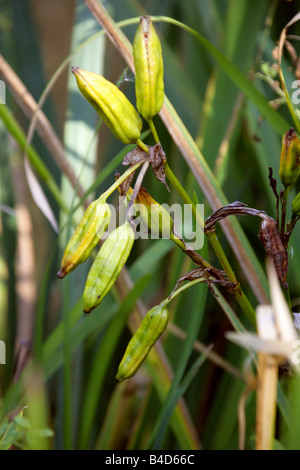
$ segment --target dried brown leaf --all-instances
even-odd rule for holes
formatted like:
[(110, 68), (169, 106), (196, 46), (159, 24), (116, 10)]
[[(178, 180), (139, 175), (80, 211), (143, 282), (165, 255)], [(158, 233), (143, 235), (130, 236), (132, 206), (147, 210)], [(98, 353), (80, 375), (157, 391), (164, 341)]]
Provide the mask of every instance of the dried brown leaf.
[[(227, 279), (225, 273), (221, 271), (214, 268), (197, 268), (190, 271), (179, 278), (174, 288), (169, 297), (171, 297), (174, 292), (177, 288), (179, 283), (183, 282), (188, 280), (191, 281), (202, 278), (202, 282), (207, 283), (210, 288), (210, 284), (217, 283), (229, 289), (233, 289), (238, 285), (232, 282)], [(218, 273), (218, 278), (213, 277), (212, 273)], [(214, 291), (212, 289), (212, 294), (216, 295)]]
[(152, 166), (155, 177), (166, 186), (167, 190), (170, 191), (168, 186), (166, 182), (166, 178), (164, 166), (167, 160), (166, 159), (165, 152), (164, 152), (160, 143), (159, 143), (149, 149), (149, 160)]
[(126, 154), (122, 162), (124, 166), (134, 165), (141, 162), (145, 161), (148, 157), (148, 154), (143, 150), (139, 147), (135, 147), (135, 148)]
[(204, 228), (205, 233), (214, 231), (216, 223), (221, 220), (231, 215), (239, 216), (246, 215), (258, 216), (263, 218), (268, 217), (265, 211), (255, 209), (249, 207), (245, 204), (238, 201), (234, 202), (220, 208), (213, 213), (210, 217), (208, 217), (205, 223), (205, 230)]
[(277, 223), (271, 217), (267, 217), (262, 221), (261, 226), (259, 233), (259, 238), (263, 244), (266, 252), (272, 259), (279, 279), (284, 288), (288, 287), (286, 280), (288, 265), (288, 258), (286, 250), (281, 239), (280, 235), (278, 231)]

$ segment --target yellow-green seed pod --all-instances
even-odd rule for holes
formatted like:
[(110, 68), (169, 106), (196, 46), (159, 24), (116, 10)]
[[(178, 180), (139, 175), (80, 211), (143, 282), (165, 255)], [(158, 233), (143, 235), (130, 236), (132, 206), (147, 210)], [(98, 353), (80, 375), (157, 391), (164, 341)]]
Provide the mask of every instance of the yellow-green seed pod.
[(148, 312), (142, 321), (141, 325), (131, 339), (126, 349), (125, 353), (119, 366), (115, 379), (118, 383), (133, 376), (142, 364), (148, 355), (151, 349), (165, 330), (168, 323), (169, 315), (165, 302), (162, 302), (160, 305), (156, 306), (149, 311)]
[[(154, 200), (150, 194), (145, 190), (142, 186), (135, 200), (135, 206), (138, 218), (148, 230), (153, 238), (159, 237), (162, 238), (169, 238), (173, 232), (173, 221), (168, 211), (164, 207)], [(127, 199), (130, 199), (132, 192), (132, 188), (129, 188), (127, 195)]]
[(78, 87), (83, 95), (92, 105), (117, 138), (125, 144), (135, 143), (139, 139), (142, 127), (142, 121), (137, 111), (127, 98), (118, 87), (103, 77), (95, 73), (83, 70), (77, 67), (72, 67), (72, 71), (76, 78)]
[(163, 104), (164, 96), (163, 67), (163, 63), (161, 45), (159, 38), (154, 28), (150, 16), (143, 16), (140, 20), (140, 24), (135, 35), (133, 43), (133, 53), (135, 68), (135, 85), (137, 108), (141, 115), (148, 121), (152, 119), (160, 110)]
[(284, 186), (288, 187), (294, 185), (299, 176), (300, 172), (300, 143), (298, 138), (293, 128), (292, 128), (284, 134), (282, 141), (282, 146), (280, 160), (280, 166), (279, 173), (280, 179)]
[(83, 309), (85, 313), (90, 313), (95, 307), (99, 305), (105, 296), (110, 290), (120, 273), (131, 251), (135, 236), (134, 232), (129, 222), (127, 221), (110, 233), (102, 245), (96, 258), (90, 270), (87, 278), (83, 296)]
[(89, 205), (74, 233), (66, 246), (62, 260), (60, 270), (57, 275), (60, 279), (64, 277), (87, 259), (90, 255), (92, 251), (102, 237), (109, 225), (111, 217), (111, 210), (105, 199), (101, 199), (101, 197)]
[(294, 199), (292, 203), (292, 211), (294, 216), (300, 216), (300, 191)]

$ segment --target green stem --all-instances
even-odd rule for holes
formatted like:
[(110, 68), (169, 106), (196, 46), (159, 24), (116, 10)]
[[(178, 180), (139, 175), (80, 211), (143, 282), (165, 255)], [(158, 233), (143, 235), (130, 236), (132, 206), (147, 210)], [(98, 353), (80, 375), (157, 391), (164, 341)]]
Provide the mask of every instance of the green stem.
[(237, 301), (244, 312), (252, 324), (256, 325), (256, 315), (254, 310), (251, 304), (246, 296), (240, 287), (234, 272), (216, 236), (215, 231), (207, 234), (209, 241), (223, 268), (227, 275), (228, 279), (232, 282), (237, 283), (236, 289), (232, 292)]
[(126, 214), (126, 217), (129, 222), (134, 224), (133, 219), (133, 205), (140, 190), (146, 173), (149, 167), (149, 160), (145, 160), (147, 161), (144, 161), (143, 165), (140, 171), (137, 179), (129, 202), (128, 203)]
[[(255, 312), (252, 306), (242, 290), (236, 278), (235, 274), (215, 233), (208, 234), (209, 241), (225, 272), (228, 278), (232, 282), (237, 283), (236, 289), (232, 292), (238, 303), (250, 321), (255, 325), (256, 323), (256, 317)], [(196, 220), (202, 229), (204, 229), (204, 221), (202, 217), (199, 213), (195, 205), (172, 171), (167, 163), (165, 165), (165, 172), (167, 177), (174, 188), (185, 202), (191, 206), (192, 212)]]
[(290, 191), (290, 186), (285, 186), (283, 196), (282, 206), (281, 217), (281, 235), (283, 236), (285, 232), (286, 218), (286, 212), (288, 196)]
[[(217, 237), (215, 233), (206, 234), (213, 249), (229, 280), (237, 285), (235, 289), (232, 292), (238, 303), (252, 324), (256, 325), (256, 315), (254, 309), (242, 290), (233, 270)], [(194, 203), (177, 178), (167, 163), (165, 163), (165, 172), (166, 176), (183, 201), (190, 206), (193, 215), (200, 227), (204, 230), (205, 222)], [(152, 133), (157, 144), (159, 140), (154, 123), (151, 119), (148, 122)], [(182, 249), (186, 252), (186, 248), (181, 240), (173, 236), (173, 241)], [(212, 267), (207, 261), (203, 259), (203, 265), (207, 267)], [(137, 142), (139, 146), (143, 147)]]
[(240, 287), (233, 293), (235, 298), (247, 317), (252, 324), (256, 327), (256, 313), (254, 309), (246, 296)]
[(147, 153), (149, 153), (149, 150), (147, 146), (139, 139), (138, 138), (137, 142), (136, 142), (139, 147)]
[(168, 163), (165, 163), (165, 172), (166, 176), (174, 188), (185, 203), (191, 206), (191, 208), (193, 215), (200, 227), (204, 230), (204, 221), (202, 217), (198, 211), (194, 203), (177, 178), (169, 166)]
[(177, 237), (172, 233), (170, 233), (170, 238), (178, 247), (184, 251), (186, 251), (186, 247), (185, 244), (182, 239), (181, 239)]
[(138, 167), (142, 165), (143, 162), (140, 162), (132, 166), (116, 180), (114, 184), (107, 189), (99, 198), (99, 199), (103, 199), (104, 198), (105, 200), (122, 184), (133, 172), (137, 170)]
[(201, 282), (207, 280), (203, 277), (200, 278), (196, 279), (187, 283), (174, 291), (168, 299), (164, 300), (161, 304), (165, 304), (166, 305), (174, 299), (174, 298), (185, 290), (194, 285)]
[(160, 141), (154, 124), (152, 119), (148, 121), (149, 126), (154, 138), (156, 143), (159, 143)]
[(237, 280), (234, 272), (225, 254), (217, 237), (215, 232), (211, 232), (206, 234), (211, 245), (215, 253), (219, 260), (221, 265), (226, 273), (228, 278), (231, 282), (237, 282)]

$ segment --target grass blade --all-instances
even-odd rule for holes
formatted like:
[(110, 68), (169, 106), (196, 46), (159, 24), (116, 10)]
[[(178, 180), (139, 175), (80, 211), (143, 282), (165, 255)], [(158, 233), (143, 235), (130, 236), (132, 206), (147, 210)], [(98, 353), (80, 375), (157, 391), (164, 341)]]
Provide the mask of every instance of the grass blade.
[[(97, 119), (94, 111), (90, 109), (90, 105), (78, 96), (76, 80), (69, 71), (68, 90), (68, 105), (67, 118), (64, 129), (64, 145), (68, 162), (73, 169), (84, 190), (87, 186), (87, 182), (94, 180), (95, 166), (97, 154), (97, 144), (98, 140), (95, 131)], [(62, 315), (64, 320), (64, 337), (63, 388), (64, 392), (62, 408), (63, 416), (63, 445), (65, 449), (72, 449), (74, 441), (73, 423), (76, 418), (73, 408), (76, 398), (76, 394), (80, 394), (80, 390), (75, 390), (72, 384), (75, 371), (72, 366), (69, 315), (72, 304), (71, 299), (76, 298), (78, 282), (82, 285), (85, 281), (87, 266), (70, 278), (62, 285), (65, 299), (70, 299), (64, 303)], [(76, 2), (71, 49), (73, 50), (90, 34), (98, 27), (97, 22), (82, 2)], [(97, 73), (102, 73), (104, 44), (103, 37), (99, 36), (97, 40), (90, 42), (85, 49), (78, 52), (73, 58), (74, 62), (87, 70), (92, 69)], [(62, 177), (62, 196), (71, 208), (76, 202), (76, 194), (68, 178)], [(61, 247), (64, 248), (68, 239), (69, 229), (60, 238)], [(77, 361), (76, 372), (80, 374), (80, 365)], [(62, 213), (62, 224), (65, 221)]]
[(132, 310), (136, 301), (141, 295), (150, 280), (151, 274), (142, 277), (135, 285), (132, 290), (122, 302), (120, 305), (114, 318), (110, 323), (105, 333), (105, 335), (95, 356), (91, 372), (89, 377), (82, 410), (82, 423), (79, 444), (79, 449), (85, 449), (89, 447), (89, 443), (92, 426), (99, 398), (100, 397), (106, 375), (111, 359), (126, 323), (128, 316)]

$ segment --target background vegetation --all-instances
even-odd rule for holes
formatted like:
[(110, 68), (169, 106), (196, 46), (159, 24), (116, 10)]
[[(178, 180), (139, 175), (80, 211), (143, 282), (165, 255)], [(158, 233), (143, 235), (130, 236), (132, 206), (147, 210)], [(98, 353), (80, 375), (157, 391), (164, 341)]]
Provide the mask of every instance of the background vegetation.
[[(221, 287), (217, 300), (205, 284), (198, 284), (184, 291), (170, 306), (171, 321), (159, 344), (135, 377), (116, 386), (114, 376), (132, 332), (136, 330), (144, 313), (169, 295), (180, 276), (192, 269), (194, 264), (168, 240), (138, 240), (130, 256), (125, 273), (100, 306), (89, 315), (83, 315), (81, 298), (91, 259), (61, 282), (56, 276), (65, 244), (73, 230), (72, 217), (80, 217), (85, 203), (97, 197), (113, 183), (115, 170), (123, 172), (122, 159), (128, 150), (99, 121), (90, 105), (81, 98), (70, 70), (71, 64), (100, 73), (119, 86), (134, 103), (134, 77), (119, 51), (101, 31), (101, 26), (83, 0), (0, 0), (0, 74), (6, 85), (6, 105), (1, 105), (0, 202), (0, 338), (6, 345), (6, 364), (0, 366), (1, 419), (2, 449), (11, 447), (58, 449), (224, 449), (255, 448), (256, 394), (249, 384), (249, 352), (228, 340), (224, 334), (241, 326), (251, 332), (255, 329), (231, 294)], [(162, 43), (165, 72), (165, 93), (174, 110), (171, 121), (156, 116), (155, 123), (170, 166), (194, 202), (204, 203), (206, 218), (220, 205), (239, 200), (276, 218), (276, 201), (268, 182), (268, 167), (272, 167), (277, 180), (282, 136), (294, 123), (276, 73), (274, 50), (284, 26), (298, 13), (299, 1), (203, 0), (109, 0), (103, 3), (115, 22), (122, 21), (122, 31), (132, 41), (141, 14), (152, 14)], [(217, 227), (217, 236), (252, 307), (268, 302), (269, 290), (265, 267), (265, 251), (258, 237), (260, 219), (245, 217)], [(292, 402), (291, 377), (280, 375), (275, 448), (299, 448), (299, 406)], [(299, 311), (300, 241), (298, 225), (293, 233), (289, 248), (289, 282), (293, 311)], [(283, 69), (288, 91), (300, 72), (298, 57), (299, 41), (291, 38), (294, 49), (284, 50)], [(143, 185), (159, 203), (183, 202), (172, 187), (169, 193), (149, 172)], [(215, 267), (221, 266), (206, 238), (201, 254)], [(44, 115), (32, 125), (35, 106), (40, 100)], [(170, 23), (167, 17), (179, 21), (197, 33)], [(173, 136), (177, 125), (183, 136), (181, 143)], [(300, 35), (297, 22), (288, 31), (295, 36)], [(149, 134), (144, 141), (152, 146), (154, 140)]]

